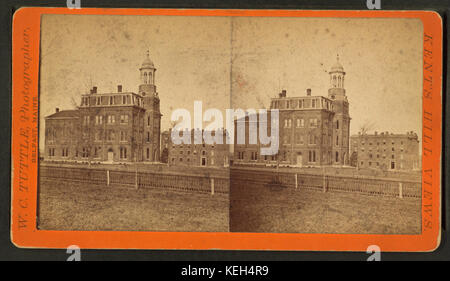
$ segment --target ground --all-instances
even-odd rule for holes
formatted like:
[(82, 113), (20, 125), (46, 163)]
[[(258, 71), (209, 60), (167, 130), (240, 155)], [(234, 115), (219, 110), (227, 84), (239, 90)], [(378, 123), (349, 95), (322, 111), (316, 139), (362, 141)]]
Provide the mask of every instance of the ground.
[(360, 193), (340, 192), (323, 192), (319, 189), (315, 190), (302, 188), (282, 188), (269, 186), (261, 180), (264, 174), (248, 175), (246, 181), (231, 177), (231, 195), (175, 191), (158, 188), (150, 189), (138, 189), (58, 181), (41, 178), (39, 189), (39, 228), (49, 230), (124, 230), (147, 231), (173, 231), (252, 232), (315, 233), (393, 234), (419, 234), (421, 230), (421, 198), (402, 198), (366, 195)]
[(41, 180), (39, 188), (39, 228), (47, 230), (119, 230), (142, 231), (172, 231), (227, 232), (229, 227), (228, 215), (229, 205), (228, 195), (218, 194), (213, 195), (209, 194), (192, 193), (173, 191), (168, 191), (160, 189), (134, 189), (81, 184), (81, 183), (62, 182), (53, 180)]
[(272, 232), (295, 233), (339, 233), (370, 234), (419, 234), (421, 230), (421, 200), (416, 198), (402, 198), (373, 196), (355, 193), (339, 192), (324, 192), (317, 190), (286, 188), (275, 188), (267, 186), (246, 183), (233, 180), (231, 188), (230, 230), (234, 232)]

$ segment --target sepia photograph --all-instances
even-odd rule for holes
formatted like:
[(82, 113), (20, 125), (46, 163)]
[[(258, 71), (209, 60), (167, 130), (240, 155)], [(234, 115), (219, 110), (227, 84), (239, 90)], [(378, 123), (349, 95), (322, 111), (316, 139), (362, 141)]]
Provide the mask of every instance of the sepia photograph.
[(124, 231), (378, 234), (421, 234), (422, 154), (423, 26), (420, 19), (399, 18), (234, 17), (99, 15), (46, 15), (41, 16), (39, 83), (39, 164), (37, 226), (39, 230), (97, 230)]
[[(421, 150), (422, 120), (422, 46), (423, 25), (418, 19), (324, 18), (236, 18), (233, 22), (232, 106), (256, 107), (279, 111), (278, 122), (266, 122), (279, 128), (279, 145), (277, 153), (262, 156), (261, 149), (265, 145), (258, 140), (235, 145), (230, 188), (230, 231), (237, 232), (384, 234), (421, 234)], [(247, 131), (255, 121), (259, 125), (268, 118), (249, 115), (243, 121)], [(266, 133), (265, 127), (257, 132)]]

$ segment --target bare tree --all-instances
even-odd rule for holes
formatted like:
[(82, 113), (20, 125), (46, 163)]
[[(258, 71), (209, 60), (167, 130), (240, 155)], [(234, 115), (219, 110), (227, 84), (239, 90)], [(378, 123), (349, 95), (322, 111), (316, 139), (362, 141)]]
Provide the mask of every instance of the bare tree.
[(78, 104), (74, 98), (75, 97), (71, 97), (71, 103), (72, 107), (76, 109), (77, 107), (78, 109)]
[(359, 129), (360, 133), (364, 135), (365, 134), (372, 130), (376, 127), (374, 122), (367, 120), (363, 122)]

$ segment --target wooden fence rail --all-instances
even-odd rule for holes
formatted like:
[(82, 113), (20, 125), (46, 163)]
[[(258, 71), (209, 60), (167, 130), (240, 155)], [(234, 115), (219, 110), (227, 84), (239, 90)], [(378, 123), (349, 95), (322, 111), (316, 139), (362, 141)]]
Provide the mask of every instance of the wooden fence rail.
[(136, 187), (149, 189), (160, 188), (192, 192), (211, 193), (211, 194), (218, 193), (224, 194), (229, 193), (229, 179), (220, 177), (207, 177), (198, 175), (184, 175), (144, 172), (122, 171), (92, 168), (41, 166), (39, 172), (41, 177), (46, 178), (96, 184), (110, 186), (114, 186), (136, 188)]
[(421, 198), (422, 194), (421, 181), (412, 181), (397, 179), (370, 178), (345, 176), (325, 175), (317, 175), (297, 173), (275, 172), (267, 172), (261, 173), (261, 171), (238, 169), (233, 169), (231, 172), (232, 186), (239, 182), (250, 182), (262, 184), (268, 184), (275, 181), (288, 188), (307, 189), (326, 191), (353, 192), (379, 196), (404, 197), (408, 197)]
[(41, 177), (103, 185), (133, 187), (150, 189), (159, 188), (192, 192), (211, 193), (218, 193), (229, 194), (231, 178), (232, 185), (237, 182), (244, 182), (256, 184), (266, 184), (276, 180), (282, 185), (289, 188), (361, 193), (379, 196), (404, 197), (422, 198), (421, 181), (412, 181), (392, 179), (359, 178), (343, 176), (327, 175), (318, 175), (282, 172), (278, 173), (236, 169), (231, 170), (230, 178), (217, 176), (207, 177), (203, 175), (184, 175), (147, 172), (120, 171), (94, 168), (45, 166), (41, 165), (39, 170)]

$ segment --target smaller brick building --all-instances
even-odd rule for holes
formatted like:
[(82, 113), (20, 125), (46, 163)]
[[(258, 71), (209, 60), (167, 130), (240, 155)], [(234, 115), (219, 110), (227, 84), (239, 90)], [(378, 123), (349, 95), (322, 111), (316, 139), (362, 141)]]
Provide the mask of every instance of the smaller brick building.
[(351, 165), (361, 168), (369, 168), (387, 170), (418, 170), (421, 166), (421, 158), (419, 154), (419, 144), (418, 135), (411, 131), (404, 134), (396, 134), (385, 132), (370, 134), (364, 134), (352, 135), (350, 140), (351, 150)]
[[(177, 144), (173, 143), (171, 136), (172, 130), (171, 130), (162, 137), (163, 142), (162, 147), (163, 152), (166, 145), (165, 142), (167, 142), (168, 154), (168, 161), (169, 165), (183, 165), (205, 167), (229, 167), (229, 156), (230, 150), (226, 140), (227, 138), (227, 134), (223, 132), (223, 140), (222, 144), (206, 144), (202, 138), (201, 144), (194, 144), (194, 138), (197, 132), (199, 135), (204, 133), (204, 131), (194, 130), (190, 130), (191, 144), (183, 144), (185, 143)], [(215, 131), (210, 134), (214, 136)], [(184, 132), (189, 134), (189, 130)]]

